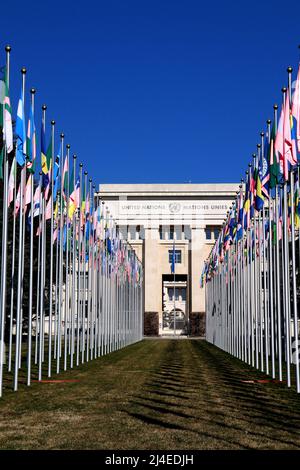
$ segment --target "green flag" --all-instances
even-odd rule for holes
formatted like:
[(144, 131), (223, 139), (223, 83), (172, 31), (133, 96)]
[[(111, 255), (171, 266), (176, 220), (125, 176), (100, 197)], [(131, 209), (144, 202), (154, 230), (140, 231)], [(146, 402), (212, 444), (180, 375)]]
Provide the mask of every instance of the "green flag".
[(271, 139), (268, 154), (269, 163), (270, 179), (269, 186), (272, 190), (279, 183), (281, 174), (278, 159), (278, 155), (276, 154), (275, 147), (275, 127), (273, 122), (273, 124), (271, 134)]

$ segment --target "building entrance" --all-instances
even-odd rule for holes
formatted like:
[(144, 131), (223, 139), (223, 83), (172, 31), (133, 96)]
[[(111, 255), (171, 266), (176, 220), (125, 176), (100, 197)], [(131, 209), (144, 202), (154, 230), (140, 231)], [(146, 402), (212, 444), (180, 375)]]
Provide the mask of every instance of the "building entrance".
[(174, 335), (178, 336), (187, 334), (188, 326), (187, 294), (187, 275), (179, 275), (175, 276), (175, 283), (174, 280), (174, 276), (164, 275), (162, 281), (163, 310), (162, 315), (162, 335)]

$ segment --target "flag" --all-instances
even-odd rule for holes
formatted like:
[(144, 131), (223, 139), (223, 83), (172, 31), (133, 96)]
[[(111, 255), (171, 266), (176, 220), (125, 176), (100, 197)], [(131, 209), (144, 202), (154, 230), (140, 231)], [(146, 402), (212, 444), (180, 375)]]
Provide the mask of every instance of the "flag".
[(275, 148), (275, 138), (276, 140), (275, 131), (275, 123), (273, 123), (271, 132), (269, 149), (268, 150), (269, 172), (270, 175), (269, 184), (270, 189), (272, 189), (276, 187), (276, 186), (280, 181), (280, 173), (279, 158), (278, 153)]
[[(240, 190), (238, 202), (238, 209), (237, 214), (238, 218), (237, 223), (237, 227), (236, 236), (237, 240), (241, 240), (243, 236), (243, 230), (244, 212), (243, 193), (243, 189), (241, 188)], [(219, 238), (218, 236), (218, 240), (219, 242)]]
[(292, 106), (292, 114), (294, 121), (293, 126), (295, 130), (295, 136), (297, 144), (297, 149), (299, 153), (300, 151), (300, 64), (299, 64), (297, 77), (294, 94), (293, 93)]
[(16, 161), (14, 157), (13, 159), (10, 172), (10, 173), (8, 185), (8, 205), (9, 207), (11, 203), (14, 198), (14, 190), (16, 183)]
[(299, 184), (299, 180), (297, 174), (296, 176), (295, 182), (294, 197), (294, 203), (295, 221), (295, 226), (298, 230), (300, 227), (300, 203)]
[(78, 177), (76, 183), (76, 184), (74, 189), (70, 195), (69, 198), (69, 207), (68, 214), (70, 219), (72, 219), (74, 213), (78, 207), (80, 202), (79, 199), (79, 195), (80, 181)]
[(249, 229), (250, 223), (250, 183), (249, 185), (250, 177), (248, 172), (248, 174), (246, 183), (245, 194), (244, 209), (243, 211), (244, 221), (243, 225), (245, 230)]
[(261, 167), (262, 169), (261, 156), (259, 160), (259, 161), (256, 162), (256, 166), (254, 170), (255, 190), (255, 201), (254, 199), (256, 211), (260, 211), (263, 208), (264, 204), (264, 197), (262, 191), (261, 172), (262, 172)]
[(19, 185), (16, 198), (15, 203), (15, 215), (16, 217), (18, 213), (20, 208), (20, 188), (21, 184), (19, 184)]
[(51, 195), (47, 204), (45, 214), (45, 220), (47, 220), (51, 219), (52, 202), (52, 195)]
[(269, 168), (270, 147), (268, 139), (268, 138), (267, 134), (265, 137), (264, 144), (264, 150), (260, 161), (259, 168), (261, 183), (261, 187), (263, 195), (268, 198), (269, 197), (270, 179), (270, 166)]
[(57, 197), (57, 193), (60, 185), (60, 163), (61, 155), (61, 151), (60, 149), (56, 157), (53, 168), (53, 185), (54, 183), (53, 192), (53, 201), (55, 202)]
[(31, 173), (28, 178), (25, 190), (25, 206), (31, 203), (31, 191), (32, 177), (33, 177)]
[(290, 108), (289, 93), (286, 93), (286, 98), (284, 106), (281, 111), (281, 115), (280, 117), (275, 143), (275, 149), (279, 156), (280, 170), (283, 175), (285, 181), (288, 181), (289, 166), (297, 163), (296, 141), (292, 137), (291, 120), (292, 122)]
[(33, 209), (34, 211), (33, 215), (34, 217), (39, 215), (40, 211), (40, 205), (41, 189), (39, 184), (36, 189), (34, 195), (34, 205)]
[(52, 147), (52, 143), (51, 138), (48, 148), (46, 148), (46, 142), (45, 125), (44, 114), (43, 112), (41, 127), (41, 165), (43, 176), (42, 185), (44, 189), (49, 185), (50, 179), (49, 175), (51, 167)]
[(25, 127), (24, 106), (23, 95), (21, 91), (21, 96), (18, 103), (17, 115), (16, 128), (17, 139), (16, 154), (16, 158), (17, 162), (20, 166), (24, 166), (26, 161), (26, 138)]
[(3, 140), (4, 140), (7, 152), (8, 153), (12, 152), (13, 148), (13, 140), (12, 117), (12, 111), (10, 102), (9, 91), (7, 83), (7, 77), (5, 72), (5, 79), (0, 81), (0, 99), (1, 111), (0, 124), (2, 128), (3, 136)]
[(27, 156), (27, 170), (32, 173), (35, 173), (36, 159), (36, 132), (34, 120), (34, 118), (33, 107), (31, 103), (28, 125), (27, 136), (26, 146)]

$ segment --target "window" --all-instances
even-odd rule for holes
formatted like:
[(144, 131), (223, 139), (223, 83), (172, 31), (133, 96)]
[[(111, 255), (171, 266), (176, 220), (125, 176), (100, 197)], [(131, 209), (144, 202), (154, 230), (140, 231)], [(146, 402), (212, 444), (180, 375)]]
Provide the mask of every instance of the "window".
[(215, 240), (217, 240), (219, 235), (220, 230), (217, 228), (215, 228), (214, 231), (214, 236)]
[[(175, 299), (177, 301), (181, 300), (182, 301), (186, 301), (186, 288), (175, 288)], [(173, 287), (169, 287), (171, 288), (168, 288), (168, 295), (169, 301), (174, 301), (174, 289)]]
[(170, 226), (169, 239), (172, 240), (174, 239), (174, 226), (172, 225)]
[(160, 225), (159, 228), (159, 237), (161, 241), (163, 238), (163, 234), (162, 225)]
[(181, 291), (181, 293), (182, 301), (186, 301), (186, 288), (182, 288)]
[(207, 240), (211, 240), (212, 238), (212, 233), (211, 228), (206, 228), (205, 231), (205, 235)]
[(205, 234), (206, 240), (217, 240), (219, 235), (220, 229), (220, 227), (216, 226), (207, 226), (205, 229)]
[[(182, 260), (181, 262), (181, 250), (175, 250), (175, 263), (180, 264), (181, 264)], [(170, 250), (168, 251), (169, 255), (169, 263), (172, 264), (173, 252), (173, 250)]]

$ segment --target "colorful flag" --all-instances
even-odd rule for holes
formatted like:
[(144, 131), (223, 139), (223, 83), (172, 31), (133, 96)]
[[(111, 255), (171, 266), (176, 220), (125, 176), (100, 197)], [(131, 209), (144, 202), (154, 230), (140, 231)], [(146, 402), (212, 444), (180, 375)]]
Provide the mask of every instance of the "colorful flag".
[(262, 160), (260, 156), (260, 160), (256, 162), (256, 166), (254, 170), (255, 190), (255, 207), (257, 211), (259, 211), (263, 208), (264, 204), (264, 197), (262, 191), (261, 172), (262, 174)]
[(3, 126), (3, 140), (4, 140), (7, 152), (8, 153), (12, 152), (13, 148), (13, 139), (12, 116), (12, 111), (10, 102), (9, 91), (7, 83), (7, 78), (5, 72), (5, 79), (0, 82), (1, 87), (0, 92), (1, 116), (1, 126)]
[(300, 227), (300, 201), (299, 186), (299, 182), (297, 174), (296, 176), (295, 182), (294, 197), (294, 204), (295, 222), (295, 226), (298, 230)]
[(14, 157), (13, 159), (10, 172), (10, 173), (8, 185), (8, 205), (9, 207), (14, 198), (14, 191), (16, 183), (16, 161)]
[(297, 149), (299, 153), (300, 151), (300, 64), (299, 64), (297, 77), (294, 94), (293, 93), (292, 106), (292, 115), (294, 119), (294, 122), (295, 136), (297, 143)]
[(33, 175), (31, 173), (28, 178), (25, 190), (25, 206), (31, 203), (31, 187)]
[(47, 220), (51, 219), (52, 203), (52, 195), (51, 195), (47, 204), (45, 212), (45, 220)]
[(269, 150), (268, 152), (269, 170), (270, 175), (269, 184), (270, 189), (272, 189), (276, 187), (276, 186), (280, 181), (281, 174), (280, 171), (279, 159), (278, 152), (276, 152), (275, 145), (275, 138), (276, 140), (275, 131), (275, 123), (273, 123), (271, 132)]
[(78, 176), (74, 190), (72, 192), (69, 197), (69, 209), (68, 214), (70, 219), (72, 219), (74, 213), (78, 207), (80, 202), (79, 200), (80, 182), (80, 181)]
[(25, 126), (24, 107), (23, 94), (21, 90), (21, 96), (18, 103), (17, 115), (16, 128), (17, 139), (16, 152), (16, 158), (17, 162), (20, 166), (24, 166), (26, 161), (26, 139)]
[(34, 120), (34, 118), (33, 107), (31, 103), (28, 125), (27, 136), (26, 148), (27, 154), (27, 170), (32, 173), (35, 173), (36, 159), (36, 132)]
[(284, 106), (281, 111), (281, 115), (280, 117), (275, 143), (275, 151), (279, 154), (280, 170), (283, 175), (285, 181), (287, 181), (289, 176), (289, 166), (297, 164), (297, 160), (296, 143), (292, 136), (291, 124), (292, 118), (290, 108), (289, 93), (286, 93), (286, 98)]

